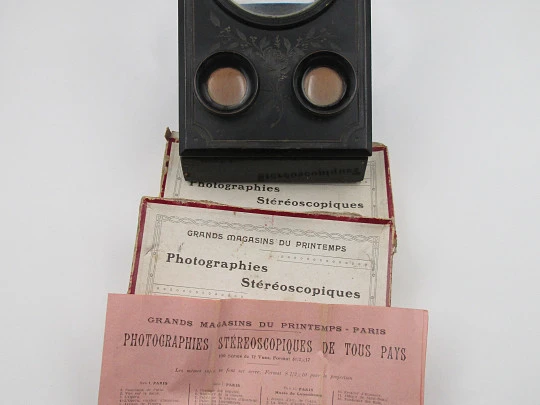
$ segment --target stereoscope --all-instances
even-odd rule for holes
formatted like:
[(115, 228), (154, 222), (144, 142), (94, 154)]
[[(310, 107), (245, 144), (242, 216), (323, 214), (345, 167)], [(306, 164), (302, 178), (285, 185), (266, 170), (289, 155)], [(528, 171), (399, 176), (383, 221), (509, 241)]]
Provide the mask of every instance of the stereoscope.
[(180, 152), (184, 177), (189, 181), (347, 182), (362, 181), (372, 148), (371, 131), (371, 5), (369, 0), (300, 0), (296, 1), (260, 0), (179, 0), (179, 38)]

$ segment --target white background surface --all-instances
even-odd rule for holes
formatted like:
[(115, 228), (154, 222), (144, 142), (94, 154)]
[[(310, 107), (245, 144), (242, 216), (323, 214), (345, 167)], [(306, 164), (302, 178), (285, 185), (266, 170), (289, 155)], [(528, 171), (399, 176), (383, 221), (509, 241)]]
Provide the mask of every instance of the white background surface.
[[(373, 55), (374, 139), (389, 145), (400, 247), (394, 262), (393, 306), (423, 308), (431, 311), (426, 384), (426, 405), (539, 404), (540, 355), (538, 214), (540, 54), (540, 3), (536, 0), (409, 0), (373, 1)], [(0, 389), (3, 404), (96, 405), (97, 401), (107, 292), (126, 292), (141, 195), (158, 195), (165, 126), (177, 129), (177, 7), (175, 1), (66, 1), (0, 0), (0, 176), (1, 198), (0, 247), (2, 266), (0, 273)]]

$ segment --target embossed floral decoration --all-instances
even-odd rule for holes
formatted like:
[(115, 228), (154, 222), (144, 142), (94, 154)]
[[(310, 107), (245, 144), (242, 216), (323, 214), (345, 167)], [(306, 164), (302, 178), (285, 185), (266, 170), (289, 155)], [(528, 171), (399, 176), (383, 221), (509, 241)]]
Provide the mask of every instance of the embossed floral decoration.
[(236, 49), (241, 50), (243, 54), (252, 59), (259, 58), (263, 63), (272, 79), (270, 84), (271, 88), (262, 88), (263, 91), (270, 91), (273, 95), (270, 108), (275, 116), (272, 120), (271, 128), (280, 122), (283, 115), (283, 97), (289, 98), (289, 92), (280, 91), (282, 84), (289, 76), (296, 63), (311, 51), (329, 49), (336, 51), (340, 50), (338, 46), (332, 42), (333, 35), (325, 28), (317, 29), (313, 28), (303, 35), (299, 36), (294, 40), (279, 34), (272, 36), (266, 35), (261, 37), (245, 35), (240, 29), (229, 26), (223, 26), (219, 18), (213, 12), (210, 16), (211, 23), (220, 30), (216, 38), (220, 40), (209, 49), (212, 53), (222, 49), (233, 51)]

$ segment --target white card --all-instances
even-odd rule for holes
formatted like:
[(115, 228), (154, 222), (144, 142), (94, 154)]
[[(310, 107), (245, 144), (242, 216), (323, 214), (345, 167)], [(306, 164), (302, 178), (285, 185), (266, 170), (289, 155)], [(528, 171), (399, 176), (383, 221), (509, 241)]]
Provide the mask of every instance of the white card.
[(237, 298), (383, 306), (390, 305), (390, 290), (393, 243), (393, 222), (388, 220), (330, 215), (319, 215), (252, 210), (177, 200), (143, 198), (141, 205), (139, 227), (130, 288), (131, 293), (142, 294), (182, 296), (214, 299)]

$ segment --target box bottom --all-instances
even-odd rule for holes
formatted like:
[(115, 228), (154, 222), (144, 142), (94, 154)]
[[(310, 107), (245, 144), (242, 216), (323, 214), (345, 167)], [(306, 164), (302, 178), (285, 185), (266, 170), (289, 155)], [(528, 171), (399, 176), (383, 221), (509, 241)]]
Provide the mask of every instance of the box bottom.
[(183, 156), (181, 160), (184, 176), (187, 181), (208, 182), (267, 182), (290, 183), (335, 183), (358, 182), (363, 180), (367, 164), (368, 158), (362, 157), (341, 159), (323, 158), (315, 159), (297, 158), (264, 158), (190, 157)]

